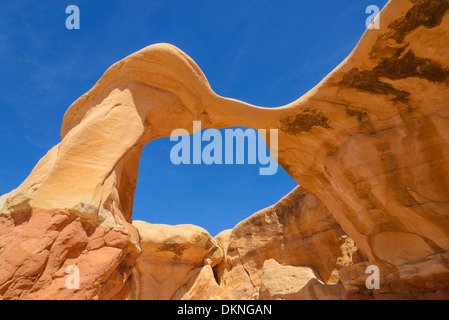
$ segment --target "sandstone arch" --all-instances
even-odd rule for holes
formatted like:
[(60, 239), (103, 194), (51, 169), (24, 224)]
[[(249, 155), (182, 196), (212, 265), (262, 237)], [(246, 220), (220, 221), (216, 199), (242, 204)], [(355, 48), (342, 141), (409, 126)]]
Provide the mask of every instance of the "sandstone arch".
[[(215, 95), (199, 67), (185, 54), (169, 44), (152, 45), (129, 56), (110, 67), (92, 89), (72, 104), (65, 115), (61, 131), (62, 140), (41, 159), (27, 179), (16, 189), (0, 198), (0, 229), (4, 235), (0, 239), (0, 295), (6, 297), (39, 298), (51, 296), (75, 297), (63, 290), (64, 266), (71, 262), (84, 263), (84, 267), (99, 270), (85, 291), (74, 296), (88, 298), (121, 298), (126, 290), (127, 279), (140, 250), (136, 229), (130, 224), (139, 157), (143, 146), (150, 140), (167, 135), (175, 128), (190, 128), (193, 120), (202, 120), (204, 127), (244, 126), (259, 129), (279, 129), (279, 164), (297, 181), (321, 200), (371, 263), (380, 265), (384, 278), (383, 293), (449, 290), (448, 252), (449, 246), (449, 175), (447, 171), (449, 159), (449, 50), (445, 40), (449, 35), (449, 0), (391, 0), (380, 13), (380, 30), (367, 30), (354, 51), (332, 72), (307, 94), (286, 106), (267, 109)], [(85, 232), (83, 236), (72, 244), (73, 235)], [(93, 260), (102, 262), (101, 267), (90, 265)]]

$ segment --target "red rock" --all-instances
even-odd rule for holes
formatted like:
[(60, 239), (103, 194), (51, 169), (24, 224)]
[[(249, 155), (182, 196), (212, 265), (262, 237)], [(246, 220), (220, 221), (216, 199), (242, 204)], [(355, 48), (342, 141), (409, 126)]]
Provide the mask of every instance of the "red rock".
[[(142, 148), (151, 140), (170, 135), (174, 129), (185, 128), (190, 130), (192, 122), (200, 119), (204, 128), (243, 126), (259, 129), (279, 129), (279, 146), (270, 151), (280, 164), (308, 193), (310, 199), (305, 201), (327, 208), (334, 220), (325, 219), (317, 225), (314, 219), (306, 219), (309, 238), (293, 229), (284, 234), (286, 241), (269, 232), (256, 234), (253, 240), (238, 233), (242, 230), (260, 230), (250, 222), (233, 230), (223, 264), (217, 268), (223, 279), (223, 297), (257, 297), (264, 261), (270, 258), (287, 265), (304, 264), (315, 269), (326, 285), (340, 277), (348, 291), (364, 296), (359, 275), (338, 277), (336, 270), (344, 274), (346, 255), (335, 255), (337, 242), (351, 239), (369, 263), (380, 267), (381, 287), (371, 294), (375, 299), (444, 297), (449, 288), (448, 252), (449, 248), (449, 129), (449, 49), (447, 42), (449, 31), (449, 5), (447, 0), (390, 0), (380, 14), (381, 28), (367, 30), (352, 53), (314, 88), (294, 102), (278, 108), (262, 108), (216, 95), (196, 63), (177, 48), (167, 44), (152, 45), (127, 57), (110, 67), (93, 88), (73, 103), (65, 114), (61, 130), (62, 140), (41, 159), (26, 180), (16, 189), (0, 197), (0, 296), (6, 299), (42, 298), (107, 299), (126, 297), (131, 287), (129, 277), (140, 253), (139, 234), (131, 223), (133, 200)], [(65, 267), (71, 264), (84, 265), (83, 289), (69, 292), (64, 286)], [(266, 230), (279, 231), (278, 226), (289, 226), (291, 216), (267, 212)], [(105, 245), (96, 237), (91, 239), (92, 228), (102, 228)], [(293, 247), (291, 240), (296, 237), (305, 243), (302, 251)], [(226, 290), (226, 282), (239, 284), (238, 290)], [(259, 251), (252, 250), (264, 241), (269, 244)], [(325, 225), (339, 226), (315, 232)], [(175, 258), (177, 250), (165, 252)]]

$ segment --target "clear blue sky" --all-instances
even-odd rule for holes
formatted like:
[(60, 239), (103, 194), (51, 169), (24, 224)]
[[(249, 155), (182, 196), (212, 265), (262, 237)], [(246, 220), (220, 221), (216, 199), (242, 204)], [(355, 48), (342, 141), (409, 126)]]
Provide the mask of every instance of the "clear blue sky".
[[(28, 175), (39, 159), (54, 145), (60, 142), (59, 133), (63, 115), (72, 102), (92, 87), (110, 65), (128, 55), (150, 44), (165, 42), (176, 45), (194, 59), (206, 75), (214, 91), (218, 94), (266, 107), (275, 107), (295, 100), (314, 86), (349, 54), (365, 30), (366, 6), (371, 5), (385, 6), (386, 0), (294, 0), (287, 1), (259, 0), (182, 0), (56, 1), (27, 1), (16, 0), (0, 2), (0, 195), (17, 187)], [(176, 143), (160, 138), (146, 146), (140, 163), (133, 218), (155, 223), (175, 224), (190, 223), (203, 227), (213, 235), (234, 225), (259, 210), (275, 203), (297, 185), (281, 168), (272, 176), (262, 176), (258, 174), (259, 165), (172, 165), (169, 156), (170, 148)], [(81, 15), (80, 30), (67, 30), (65, 8), (71, 4), (78, 5)]]

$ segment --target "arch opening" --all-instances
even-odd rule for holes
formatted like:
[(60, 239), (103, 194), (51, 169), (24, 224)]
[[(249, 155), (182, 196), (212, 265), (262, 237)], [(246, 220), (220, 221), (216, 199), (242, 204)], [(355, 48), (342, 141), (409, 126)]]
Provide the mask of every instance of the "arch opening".
[[(139, 176), (134, 197), (133, 220), (141, 220), (151, 223), (174, 225), (181, 224), (191, 224), (202, 227), (213, 236), (226, 229), (231, 229), (238, 223), (258, 211), (274, 204), (294, 188), (298, 184), (276, 163), (276, 173), (269, 175), (260, 175), (261, 168), (266, 168), (271, 165), (262, 163), (250, 153), (263, 151), (274, 161), (269, 152), (266, 143), (256, 130), (246, 127), (231, 127), (217, 130), (215, 133), (221, 134), (222, 141), (220, 150), (211, 150), (211, 146), (214, 142), (214, 138), (201, 142), (201, 149), (194, 145), (194, 139), (200, 136), (206, 140), (210, 129), (204, 129), (192, 135), (181, 136), (178, 140), (168, 138), (160, 138), (152, 141), (145, 146), (142, 152), (139, 167)], [(190, 141), (189, 163), (174, 164), (171, 158), (172, 150), (180, 145), (182, 138)], [(243, 164), (237, 138), (233, 136), (232, 152), (232, 164), (226, 143), (230, 130), (236, 132), (240, 129), (245, 135), (243, 150)], [(210, 152), (216, 161), (219, 157), (222, 160), (209, 163), (205, 156)], [(197, 158), (195, 164), (194, 153), (200, 151), (202, 156), (199, 163)], [(180, 150), (179, 155), (182, 156), (184, 150)], [(256, 140), (252, 140), (252, 131)]]

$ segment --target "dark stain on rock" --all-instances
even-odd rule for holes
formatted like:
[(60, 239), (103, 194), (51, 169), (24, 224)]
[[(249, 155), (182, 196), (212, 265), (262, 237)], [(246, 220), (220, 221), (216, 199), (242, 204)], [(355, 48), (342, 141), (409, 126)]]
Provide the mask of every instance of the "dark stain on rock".
[(31, 217), (31, 210), (22, 210), (20, 211), (15, 211), (11, 212), (11, 215), (14, 221), (14, 223), (16, 227), (20, 225), (29, 221)]
[[(434, 82), (447, 82), (449, 75), (449, 70), (444, 68), (438, 63), (429, 59), (417, 57), (412, 50), (407, 48), (407, 44), (403, 42), (406, 35), (421, 26), (428, 28), (433, 28), (441, 24), (443, 18), (449, 8), (449, 0), (414, 0), (415, 4), (406, 14), (405, 16), (393, 22), (389, 25), (389, 31), (378, 38), (371, 51), (370, 56), (373, 59), (380, 59), (380, 61), (374, 69), (361, 71), (357, 68), (353, 68), (349, 72), (345, 74), (339, 85), (349, 88), (353, 88), (372, 93), (386, 95), (391, 94), (395, 96), (392, 100), (394, 102), (406, 103), (410, 101), (410, 93), (403, 90), (397, 89), (390, 84), (381, 81), (380, 78), (387, 78), (393, 80), (405, 79), (411, 77), (415, 77), (424, 79)], [(401, 47), (388, 45), (388, 39), (394, 39)]]
[(382, 59), (375, 69), (377, 75), (394, 80), (405, 79), (411, 77), (423, 78), (433, 82), (442, 82), (447, 81), (449, 74), (449, 70), (444, 68), (438, 63), (429, 59), (417, 57), (411, 49), (402, 54), (407, 48), (400, 48), (393, 56), (391, 59)]
[(361, 180), (357, 180), (354, 176), (350, 171), (346, 169), (343, 173), (346, 179), (354, 186), (354, 190), (358, 198), (364, 203), (363, 207), (366, 208), (370, 217), (376, 224), (376, 228), (371, 231), (373, 232), (396, 231), (400, 230), (400, 226), (397, 220), (393, 217), (385, 213), (388, 212), (382, 206), (372, 195), (371, 191), (372, 187), (371, 183)]
[(263, 221), (257, 217), (257, 218), (252, 220), (251, 223), (252, 221), (252, 225), (254, 225), (256, 227), (262, 227), (263, 225)]
[(259, 249), (257, 250), (251, 250), (245, 253), (245, 257), (251, 258), (252, 257), (256, 257), (260, 254), (261, 254), (260, 250)]
[(403, 18), (396, 20), (389, 25), (389, 28), (394, 30), (394, 32), (390, 37), (394, 39), (399, 43), (402, 43), (406, 35), (421, 26), (428, 28), (433, 28), (441, 24), (442, 19), (449, 8), (449, 1), (445, 0), (415, 0), (415, 4), (407, 13)]
[(407, 123), (413, 121), (420, 115), (419, 108), (415, 106), (410, 105), (406, 105), (404, 108), (400, 108), (398, 109), (402, 120)]
[(178, 256), (181, 256), (186, 249), (188, 249), (188, 246), (180, 244), (176, 244), (164, 243), (162, 247), (158, 248), (158, 252), (166, 251), (173, 252)]
[(386, 95), (391, 94), (396, 96), (393, 101), (397, 102), (401, 102), (405, 103), (409, 101), (410, 93), (405, 91), (396, 89), (390, 84), (380, 81), (376, 71), (377, 66), (376, 68), (370, 71), (361, 71), (360, 72), (358, 68), (354, 68), (344, 75), (342, 80), (340, 81), (339, 85), (348, 88), (352, 88), (371, 93), (376, 94)]
[(376, 132), (374, 125), (371, 121), (369, 115), (364, 111), (359, 110), (348, 106), (345, 106), (345, 111), (348, 116), (356, 118), (360, 125), (361, 130), (364, 132), (372, 134)]
[(305, 109), (302, 114), (297, 114), (295, 119), (292, 121), (290, 117), (285, 118), (281, 120), (281, 129), (288, 134), (293, 135), (297, 135), (302, 132), (306, 132), (310, 131), (313, 127), (317, 126), (322, 127), (327, 129), (330, 128), (327, 116), (323, 113), (315, 110)]
[(370, 53), (369, 54), (370, 59), (377, 59), (388, 58), (394, 56), (398, 50), (398, 46), (397, 45), (393, 45), (388, 42), (389, 36), (388, 38), (388, 33), (385, 34), (377, 38), (375, 43), (372, 48)]
[(398, 219), (393, 216), (389, 215), (383, 211), (377, 210), (373, 210), (369, 212), (372, 219), (373, 218), (376, 222), (378, 226), (377, 226), (376, 230), (372, 231), (378, 233), (387, 232), (398, 232), (402, 230), (401, 225), (398, 220)]
[(338, 151), (340, 147), (336, 145), (335, 145), (328, 141), (324, 141), (322, 144), (322, 146), (326, 152), (327, 156), (334, 156)]
[(440, 199), (449, 202), (449, 185), (445, 179), (448, 169), (445, 155), (445, 144), (439, 139), (440, 135), (436, 126), (429, 116), (428, 116), (417, 122), (417, 136), (419, 144), (419, 153), (424, 158), (429, 170), (428, 177), (435, 189), (432, 191), (438, 194)]
[(348, 107), (346, 107), (346, 112), (349, 116), (354, 117), (356, 117), (358, 121), (362, 123), (365, 122), (369, 121), (369, 116), (366, 112), (354, 109), (352, 109)]
[(386, 176), (387, 183), (392, 190), (394, 191), (399, 202), (400, 203), (405, 206), (410, 206), (418, 204), (414, 197), (410, 194), (406, 187), (403, 186), (401, 182), (400, 168), (399, 167), (397, 156), (392, 153), (389, 145), (385, 142), (378, 142), (375, 146), (378, 152), (380, 153), (379, 156), (382, 164), (383, 170)]
[(448, 80), (449, 76), (449, 69), (443, 69), (441, 65), (434, 61), (428, 59), (417, 57), (411, 49), (403, 53), (407, 49), (404, 47), (396, 49), (392, 57), (381, 59), (378, 65), (371, 70), (359, 71), (358, 67), (352, 69), (344, 75), (342, 80), (339, 83), (340, 86), (357, 89), (375, 94), (379, 94), (386, 95), (391, 94), (395, 96), (391, 101), (405, 103), (410, 101), (409, 97), (410, 93), (403, 90), (397, 89), (390, 84), (380, 80), (380, 78), (387, 78), (393, 80), (397, 80), (415, 77), (424, 79), (434, 82), (444, 82)]
[(313, 114), (316, 114), (317, 113), (317, 109), (314, 109), (306, 108), (302, 111), (305, 112), (309, 112)]
[(445, 250), (433, 241), (426, 237), (421, 235), (419, 235), (434, 252), (444, 252)]
[(199, 119), (202, 123), (203, 126), (208, 127), (212, 125), (212, 122), (207, 111), (205, 110), (200, 114)]

